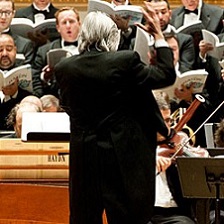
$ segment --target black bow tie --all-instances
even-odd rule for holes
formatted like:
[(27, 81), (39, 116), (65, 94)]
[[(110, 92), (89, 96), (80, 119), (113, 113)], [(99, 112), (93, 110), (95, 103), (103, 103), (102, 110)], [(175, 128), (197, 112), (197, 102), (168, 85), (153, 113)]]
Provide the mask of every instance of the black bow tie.
[(77, 47), (78, 45), (78, 41), (70, 42), (64, 41), (64, 46), (71, 46), (72, 45)]
[(185, 8), (185, 14), (194, 13), (194, 14), (198, 14), (198, 9), (197, 8), (194, 10), (193, 11)]
[(39, 13), (46, 15), (48, 14), (48, 11), (46, 10), (39, 10), (33, 7), (33, 11), (34, 15), (38, 14)]

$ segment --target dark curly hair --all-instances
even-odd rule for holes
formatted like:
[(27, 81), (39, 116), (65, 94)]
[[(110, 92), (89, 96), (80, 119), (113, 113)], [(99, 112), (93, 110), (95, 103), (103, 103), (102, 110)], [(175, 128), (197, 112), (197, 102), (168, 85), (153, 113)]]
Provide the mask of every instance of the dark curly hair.
[(217, 129), (215, 130), (214, 137), (214, 141), (216, 145), (216, 147), (224, 147), (224, 119), (222, 120), (221, 121), (217, 126)]

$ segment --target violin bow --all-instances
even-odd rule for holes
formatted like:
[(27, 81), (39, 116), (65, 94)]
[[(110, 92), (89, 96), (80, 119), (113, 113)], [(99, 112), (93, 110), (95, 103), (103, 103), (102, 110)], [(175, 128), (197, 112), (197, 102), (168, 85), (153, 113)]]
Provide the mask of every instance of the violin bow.
[(178, 149), (171, 157), (171, 159), (174, 159), (176, 156), (185, 145), (186, 147), (186, 145), (197, 133), (204, 125), (215, 113), (219, 110), (224, 103), (224, 101), (222, 101), (216, 108), (205, 120), (197, 129), (185, 142), (180, 144)]

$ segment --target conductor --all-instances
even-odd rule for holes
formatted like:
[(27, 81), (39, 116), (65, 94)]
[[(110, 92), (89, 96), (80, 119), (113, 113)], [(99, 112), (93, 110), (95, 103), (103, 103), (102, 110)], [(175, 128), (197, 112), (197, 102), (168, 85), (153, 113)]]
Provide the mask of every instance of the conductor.
[(102, 224), (102, 213), (105, 208), (108, 224), (145, 224), (150, 221), (154, 204), (155, 180), (155, 165), (156, 135), (157, 131), (167, 138), (169, 134), (151, 90), (155, 88), (161, 88), (173, 84), (176, 76), (174, 69), (172, 52), (165, 41), (156, 15), (149, 2), (145, 4), (147, 11), (143, 10), (147, 25), (137, 24), (142, 28), (153, 35), (155, 40), (157, 66), (145, 65), (140, 61), (140, 57), (136, 52), (127, 50), (123, 51), (117, 51), (120, 36), (118, 28), (111, 18), (100, 12), (91, 12), (85, 18), (82, 25), (79, 43), (79, 54), (63, 60), (55, 67), (55, 75), (60, 87), (61, 99), (62, 106), (70, 116), (71, 129), (70, 150), (70, 174), (69, 185), (70, 207), (70, 224)]

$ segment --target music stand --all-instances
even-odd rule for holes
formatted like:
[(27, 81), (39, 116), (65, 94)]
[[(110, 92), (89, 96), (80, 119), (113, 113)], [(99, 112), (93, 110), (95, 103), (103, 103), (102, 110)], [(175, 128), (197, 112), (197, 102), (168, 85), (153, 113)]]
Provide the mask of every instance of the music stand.
[(222, 147), (218, 147), (214, 148), (207, 148), (207, 152), (208, 151), (210, 156), (213, 157), (223, 156), (224, 158), (224, 148)]
[(215, 223), (220, 224), (220, 198), (224, 198), (224, 158), (217, 158), (185, 157), (178, 157), (176, 158), (178, 172), (182, 190), (183, 196), (189, 198), (215, 198)]

